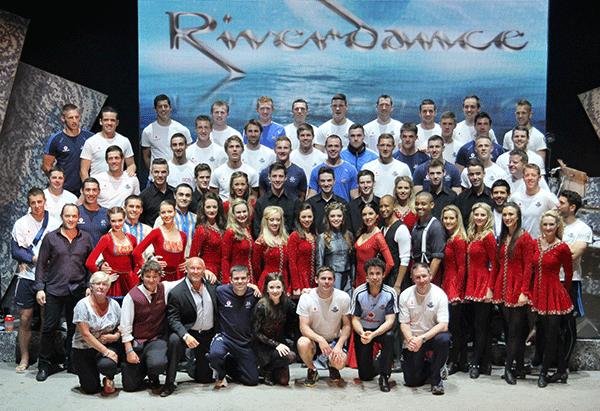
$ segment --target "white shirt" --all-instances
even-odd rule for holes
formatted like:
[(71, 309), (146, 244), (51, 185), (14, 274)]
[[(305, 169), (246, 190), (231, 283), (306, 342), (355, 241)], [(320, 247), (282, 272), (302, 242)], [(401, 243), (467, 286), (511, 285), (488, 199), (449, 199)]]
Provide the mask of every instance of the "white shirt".
[(379, 152), (377, 146), (378, 140), (380, 135), (386, 133), (391, 134), (394, 138), (395, 144), (395, 148), (399, 147), (401, 141), (400, 136), (403, 123), (392, 118), (386, 125), (380, 124), (376, 119), (364, 125), (365, 141), (367, 147), (377, 153)]
[[(295, 123), (290, 123), (284, 127), (285, 131), (285, 135), (291, 140), (291, 146), (292, 150), (297, 150), (299, 147), (299, 141), (297, 137), (297, 127), (293, 124)], [(314, 131), (316, 128), (315, 126), (311, 124), (313, 128)]]
[(310, 181), (310, 177), (313, 169), (318, 165), (322, 163), (327, 159), (327, 155), (319, 150), (313, 149), (311, 153), (307, 155), (302, 154), (299, 150), (295, 150), (291, 152), (290, 157), (290, 161), (298, 166), (303, 169), (306, 175), (307, 181)]
[[(424, 296), (417, 295), (417, 286), (413, 285), (402, 292), (399, 298), (399, 307), (400, 311), (398, 319), (401, 324), (409, 324), (413, 335), (420, 335), (428, 331), (438, 324), (449, 322), (448, 299), (444, 291), (432, 283), (429, 292)], [(405, 340), (404, 344), (405, 348), (407, 343)]]
[[(568, 225), (566, 223), (564, 226), (563, 241), (570, 246), (576, 242), (586, 242), (588, 245), (593, 243), (593, 233), (591, 228), (585, 223), (579, 219)], [(573, 281), (581, 281), (582, 279), (581, 256), (574, 260), (573, 261)], [(564, 271), (561, 266), (560, 279), (564, 281)]]
[[(540, 132), (537, 128), (533, 127), (529, 130), (529, 142), (527, 147), (529, 151), (533, 151), (536, 152), (540, 150), (545, 150), (547, 147), (544, 134)], [(514, 148), (514, 144), (512, 140), (512, 130), (509, 130), (504, 137), (503, 146), (508, 152)]]
[(117, 145), (123, 150), (124, 158), (127, 159), (134, 155), (130, 141), (124, 136), (116, 132), (114, 137), (109, 139), (105, 138), (101, 133), (97, 133), (89, 138), (84, 144), (80, 157), (82, 159), (90, 160), (91, 164), (89, 172), (90, 177), (94, 177), (100, 173), (108, 170), (108, 165), (105, 159), (105, 153), (107, 148), (112, 145)]
[(424, 129), (421, 123), (417, 125), (418, 132), (417, 133), (417, 139), (415, 143), (415, 147), (427, 147), (429, 137), (433, 135), (440, 135), (441, 137), (442, 131), (440, 124), (435, 123), (433, 128), (428, 130)]
[(216, 144), (223, 147), (226, 140), (230, 137), (235, 135), (241, 138), (241, 134), (236, 130), (229, 126), (228, 125), (224, 131), (220, 131), (213, 129), (210, 134), (211, 140)]
[(189, 146), (186, 150), (186, 157), (194, 166), (200, 163), (205, 163), (209, 165), (212, 171), (221, 165), (227, 162), (228, 159), (225, 151), (223, 147), (213, 142), (207, 147), (202, 148), (195, 144)]
[(522, 215), (522, 228), (529, 232), (533, 239), (537, 239), (541, 235), (540, 228), (541, 215), (546, 211), (555, 209), (558, 204), (558, 198), (552, 193), (546, 190), (540, 189), (537, 194), (531, 196), (527, 195), (525, 191), (517, 192), (512, 194), (509, 200), (518, 204), (521, 209)]
[[(519, 180), (514, 180), (512, 175), (509, 175), (506, 180), (510, 184), (511, 193), (513, 194), (517, 192), (525, 192), (527, 187), (523, 178), (517, 179)], [(539, 182), (540, 188), (547, 191), (551, 191), (545, 179), (543, 177)]]
[(151, 156), (151, 162), (156, 158), (163, 158), (167, 160), (172, 157), (171, 142), (171, 137), (177, 133), (181, 133), (185, 136), (187, 144), (191, 144), (192, 140), (190, 130), (175, 120), (171, 120), (171, 123), (167, 126), (162, 126), (155, 121), (144, 128), (142, 132), (141, 143), (140, 143), (143, 148), (150, 148)]
[(226, 162), (217, 168), (211, 175), (210, 187), (218, 189), (219, 195), (223, 201), (229, 200), (229, 188), (231, 176), (235, 171), (244, 171), (248, 176), (249, 184), (251, 188), (258, 188), (259, 184), (259, 177), (258, 172), (243, 162), (238, 169), (231, 169)]
[(46, 200), (46, 209), (50, 214), (53, 217), (59, 221), (62, 210), (63, 206), (68, 203), (77, 204), (78, 198), (74, 194), (66, 190), (63, 190), (60, 196), (53, 195), (48, 188), (43, 190)]
[(444, 160), (450, 162), (451, 164), (455, 164), (456, 162), (456, 157), (458, 152), (462, 146), (463, 144), (454, 138), (453, 139), (452, 143), (448, 144), (445, 144), (443, 155)]
[(196, 320), (191, 329), (197, 331), (207, 331), (213, 328), (214, 324), (214, 314), (212, 299), (206, 287), (203, 284), (201, 292), (197, 292), (193, 287), (187, 276), (186, 275), (185, 281), (188, 286), (196, 307)]
[(394, 189), (394, 182), (397, 176), (407, 176), (412, 177), (412, 174), (408, 165), (398, 160), (394, 159), (388, 164), (384, 164), (378, 159), (377, 159), (367, 163), (363, 166), (363, 170), (369, 170), (373, 172), (375, 176), (375, 180), (373, 190), (374, 195), (381, 198), (383, 196), (387, 194), (393, 195)]
[[(394, 241), (398, 244), (399, 260), (401, 266), (408, 266), (410, 262), (411, 256), (411, 234), (408, 228), (405, 224), (400, 224), (396, 230), (394, 237)], [(388, 228), (382, 225), (381, 230), (385, 238)]]
[(273, 150), (261, 144), (257, 150), (250, 150), (247, 146), (241, 156), (242, 162), (248, 165), (252, 168), (259, 173), (265, 168), (268, 167), (276, 161), (276, 156)]
[[(488, 187), (492, 187), (492, 184), (499, 179), (503, 179), (508, 180), (510, 174), (496, 164), (492, 162), (491, 166), (485, 168), (484, 184)], [(471, 183), (468, 177), (468, 169), (466, 166), (461, 173), (461, 183), (462, 187), (469, 188), (471, 187)]]
[(330, 120), (318, 127), (315, 134), (314, 144), (318, 144), (324, 146), (326, 141), (327, 137), (331, 135), (336, 135), (340, 137), (342, 141), (342, 147), (347, 147), (349, 143), (349, 127), (355, 123), (347, 118), (343, 125), (335, 125), (332, 120)]
[(350, 308), (351, 301), (350, 297), (346, 292), (336, 289), (333, 290), (333, 294), (327, 299), (321, 299), (317, 293), (317, 289), (313, 288), (309, 293), (301, 295), (296, 311), (299, 316), (308, 318), (310, 328), (317, 334), (330, 341), (338, 338), (340, 334), (342, 317), (351, 313)]
[(140, 187), (138, 177), (129, 177), (127, 173), (123, 172), (119, 178), (114, 177), (107, 172), (103, 172), (96, 175), (95, 177), (98, 181), (100, 186), (100, 192), (97, 201), (99, 205), (106, 208), (119, 207), (123, 207), (126, 198), (132, 194), (140, 194)]
[(167, 184), (175, 189), (180, 183), (186, 183), (192, 187), (192, 191), (196, 189), (196, 182), (194, 178), (194, 173), (195, 165), (189, 159), (186, 163), (179, 165), (174, 164), (172, 160), (168, 160), (169, 174), (167, 178)]
[[(13, 240), (14, 240), (20, 248), (27, 248), (32, 245), (35, 238), (42, 226), (43, 220), (39, 222), (32, 217), (30, 213), (27, 213), (16, 221), (13, 227), (11, 235)], [(48, 224), (40, 239), (32, 250), (34, 256), (38, 256), (43, 237), (49, 232), (58, 229), (62, 223), (51, 216), (49, 216)], [(36, 265), (34, 264), (29, 264), (23, 265), (19, 264), (17, 267), (17, 275), (19, 277), (34, 281)]]

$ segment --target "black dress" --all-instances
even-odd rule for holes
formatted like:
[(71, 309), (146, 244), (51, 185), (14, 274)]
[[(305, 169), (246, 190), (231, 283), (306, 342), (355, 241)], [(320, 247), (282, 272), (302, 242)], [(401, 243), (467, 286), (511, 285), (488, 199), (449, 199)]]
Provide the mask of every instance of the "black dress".
[(275, 314), (274, 319), (268, 319), (266, 315), (266, 302), (262, 299), (256, 304), (253, 315), (253, 323), (255, 338), (253, 346), (256, 358), (260, 366), (264, 367), (276, 360), (281, 358), (276, 348), (281, 342), (291, 348), (290, 343), (286, 341), (286, 337), (294, 342), (298, 323), (298, 318), (295, 311), (295, 304), (290, 299), (286, 299), (285, 302), (274, 306)]

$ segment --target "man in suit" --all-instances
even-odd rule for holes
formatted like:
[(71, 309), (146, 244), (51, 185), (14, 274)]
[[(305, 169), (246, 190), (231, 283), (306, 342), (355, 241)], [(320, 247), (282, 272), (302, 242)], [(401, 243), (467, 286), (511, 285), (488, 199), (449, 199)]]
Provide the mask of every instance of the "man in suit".
[(205, 355), (209, 351), (211, 340), (215, 334), (217, 302), (216, 293), (216, 284), (211, 284), (205, 276), (205, 263), (200, 257), (193, 257), (187, 260), (186, 267), (187, 275), (169, 294), (167, 306), (167, 320), (171, 332), (168, 345), (168, 353), (169, 363), (165, 385), (162, 389), (160, 395), (164, 397), (171, 395), (175, 389), (175, 381), (178, 363), (185, 354), (186, 347), (192, 349), (196, 359), (195, 364), (188, 372), (198, 383), (212, 383), (212, 371)]

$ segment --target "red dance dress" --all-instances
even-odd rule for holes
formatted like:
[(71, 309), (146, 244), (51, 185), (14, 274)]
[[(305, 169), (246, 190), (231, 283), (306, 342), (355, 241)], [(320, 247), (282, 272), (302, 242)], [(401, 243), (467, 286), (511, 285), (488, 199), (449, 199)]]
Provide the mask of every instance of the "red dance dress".
[(412, 211), (409, 211), (403, 215), (397, 212), (395, 212), (396, 217), (404, 223), (407, 227), (411, 233), (414, 226), (418, 221), (419, 219), (416, 213)]
[[(254, 275), (252, 263), (252, 258), (254, 243), (251, 237), (240, 240), (236, 239), (233, 230), (229, 229), (223, 234), (221, 267), (222, 279), (223, 284), (230, 284), (230, 268), (237, 264), (241, 264), (247, 267), (249, 271), (249, 281), (254, 284)], [(248, 233), (250, 234), (250, 228), (247, 228)]]
[[(545, 251), (541, 251), (540, 240), (536, 241), (535, 253), (533, 257), (535, 268), (535, 277), (533, 287), (532, 299), (534, 311), (541, 315), (563, 315), (571, 312), (574, 308), (569, 293), (571, 287), (573, 274), (572, 255), (570, 248), (566, 243), (560, 242), (552, 246)], [(564, 286), (560, 281), (559, 275), (561, 266), (563, 267), (565, 275)]]
[(453, 240), (449, 240), (446, 245), (443, 263), (444, 263), (444, 271), (442, 289), (446, 294), (450, 303), (459, 302), (463, 302), (465, 293), (466, 271), (466, 265), (467, 243), (465, 239), (455, 237)]
[(501, 245), (499, 253), (499, 269), (492, 287), (494, 304), (502, 304), (508, 307), (517, 307), (520, 294), (523, 293), (531, 300), (531, 279), (533, 271), (533, 256), (535, 247), (535, 243), (531, 236), (528, 232), (524, 232), (517, 240), (511, 258), (508, 254), (509, 241), (506, 241)]
[(196, 229), (192, 241), (190, 252), (190, 257), (201, 257), (205, 264), (206, 269), (211, 271), (222, 282), (221, 268), (222, 252), (222, 234), (212, 228), (200, 225)]
[(394, 266), (394, 261), (390, 251), (385, 240), (385, 238), (381, 232), (376, 232), (362, 244), (358, 246), (358, 240), (355, 244), (356, 260), (355, 288), (365, 283), (366, 281), (366, 273), (364, 270), (364, 264), (370, 259), (375, 257), (380, 253), (381, 253), (386, 264), (384, 275), (384, 279), (386, 277)]
[(253, 257), (253, 267), (255, 276), (259, 276), (256, 281), (259, 290), (263, 291), (264, 282), (266, 275), (273, 272), (281, 273), (285, 281), (285, 285), (288, 295), (291, 291), (291, 285), (288, 276), (288, 258), (287, 245), (279, 245), (275, 247), (268, 246), (260, 236), (254, 244)]
[(289, 270), (291, 287), (293, 291), (316, 287), (315, 277), (316, 267), (315, 263), (316, 251), (316, 238), (311, 241), (301, 238), (295, 230), (290, 236), (288, 240), (288, 248)]
[[(255, 198), (250, 198), (249, 203), (251, 207), (250, 212), (249, 221), (251, 221), (253, 216), (253, 211), (255, 206), (256, 200)], [(230, 200), (227, 200), (223, 202), (223, 206), (226, 217), (228, 215), (229, 209)]]
[(107, 262), (111, 268), (111, 274), (119, 274), (118, 279), (112, 283), (107, 293), (109, 297), (123, 297), (134, 287), (139, 283), (139, 279), (136, 273), (138, 271), (133, 271), (132, 253), (137, 244), (135, 236), (129, 234), (125, 234), (130, 244), (119, 246), (115, 244), (112, 234), (109, 232), (101, 237), (98, 243), (86, 260), (86, 266), (91, 273), (99, 271), (96, 262), (101, 254), (105, 262)]
[(179, 230), (180, 236), (180, 241), (165, 241), (161, 228), (161, 226), (152, 230), (134, 249), (133, 254), (136, 266), (136, 272), (144, 264), (143, 253), (148, 246), (152, 245), (154, 249), (154, 255), (162, 257), (162, 261), (166, 262), (167, 266), (163, 269), (164, 275), (164, 280), (169, 281), (179, 280), (185, 276), (185, 272), (178, 269), (179, 265), (185, 261), (185, 246), (187, 239), (187, 235)]
[(467, 283), (465, 291), (465, 300), (469, 300), (479, 302), (483, 302), (488, 288), (493, 288), (493, 280), (495, 279), (498, 268), (496, 239), (493, 233), (489, 233), (483, 239), (479, 239), (468, 243), (467, 250)]

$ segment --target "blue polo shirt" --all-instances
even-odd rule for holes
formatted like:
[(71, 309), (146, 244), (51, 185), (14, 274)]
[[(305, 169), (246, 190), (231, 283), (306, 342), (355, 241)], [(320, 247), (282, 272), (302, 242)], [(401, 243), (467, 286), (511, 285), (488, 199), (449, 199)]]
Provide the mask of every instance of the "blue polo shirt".
[(429, 160), (429, 157), (426, 153), (419, 151), (411, 155), (404, 155), (399, 149), (391, 155), (396, 159), (408, 165), (410, 169), (411, 173), (414, 173), (417, 167), (425, 162)]
[(78, 205), (80, 216), (77, 227), (83, 231), (88, 233), (92, 238), (92, 242), (94, 247), (97, 245), (101, 237), (109, 231), (110, 227), (110, 223), (107, 215), (108, 209), (101, 206), (97, 211), (91, 211), (84, 207), (84, 205)]
[[(306, 174), (302, 168), (292, 163), (287, 169), (287, 179), (284, 184), (284, 188), (287, 192), (299, 197), (299, 193), (307, 190), (308, 182), (307, 184)], [(265, 167), (259, 174), (259, 188), (267, 192), (270, 188), (271, 184), (268, 177), (269, 173), (269, 167)]]
[(70, 137), (62, 131), (58, 132), (50, 137), (43, 153), (53, 156), (56, 160), (56, 164), (64, 170), (65, 180), (63, 188), (78, 196), (80, 195), (81, 182), (80, 173), (80, 155), (84, 144), (87, 139), (93, 135), (92, 132), (82, 129), (77, 137)]
[[(286, 135), (285, 128), (281, 125), (273, 121), (269, 126), (263, 126), (263, 131), (260, 140), (260, 144), (265, 146), (271, 149), (274, 149), (276, 140), (279, 136)], [(248, 143), (247, 142), (247, 138), (244, 132), (243, 137), (244, 144)]]
[[(477, 157), (474, 148), (475, 142), (474, 140), (467, 143), (462, 146), (457, 153), (456, 158), (456, 164), (466, 167), (469, 161), (470, 160)], [(492, 143), (494, 148), (491, 155), (491, 159), (494, 163), (498, 157), (505, 152), (502, 146), (496, 143)]]
[[(334, 170), (335, 180), (335, 184), (333, 190), (334, 193), (349, 202), (351, 200), (350, 195), (350, 191), (358, 188), (357, 177), (357, 171), (352, 165), (345, 161), (337, 167), (330, 167)], [(323, 162), (312, 170), (309, 184), (309, 188), (313, 189), (320, 193), (320, 189), (318, 185), (318, 172), (320, 168), (328, 165)]]
[(351, 314), (360, 318), (360, 323), (365, 330), (372, 330), (376, 329), (385, 322), (386, 315), (395, 314), (399, 313), (398, 302), (398, 297), (396, 291), (390, 286), (383, 284), (380, 292), (375, 298), (370, 294), (368, 283), (364, 283), (355, 289), (351, 304)]

